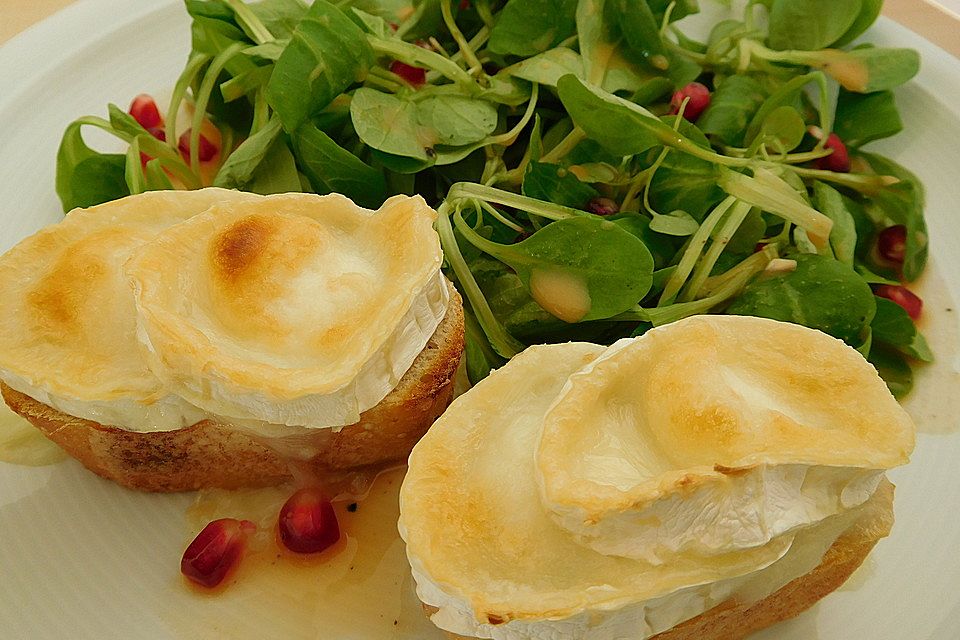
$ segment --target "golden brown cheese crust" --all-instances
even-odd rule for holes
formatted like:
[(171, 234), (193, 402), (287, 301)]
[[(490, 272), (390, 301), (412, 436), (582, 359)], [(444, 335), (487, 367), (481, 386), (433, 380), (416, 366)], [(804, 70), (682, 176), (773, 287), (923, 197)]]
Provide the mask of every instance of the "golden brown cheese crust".
[[(367, 211), (338, 195), (285, 194), (221, 207), (216, 206), (168, 230), (140, 250), (123, 268), (134, 287), (138, 318), (154, 355), (149, 367), (178, 395), (201, 405), (194, 383), (198, 377), (216, 386), (223, 401), (243, 404), (238, 398), (252, 395), (279, 402), (301, 397), (334, 393), (356, 379), (363, 365), (386, 346), (392, 355), (403, 347), (391, 343), (394, 332), (402, 329), (418, 297), (436, 289), (443, 254), (432, 226), (436, 213), (419, 198), (393, 197), (376, 212)], [(246, 415), (219, 410), (219, 414)], [(398, 251), (397, 243), (409, 245)]]
[[(275, 485), (290, 479), (290, 467), (280, 455), (248, 435), (229, 426), (208, 420), (177, 431), (142, 433), (126, 431), (67, 415), (2, 384), (2, 395), (8, 405), (93, 472), (127, 487), (147, 491), (170, 492), (210, 488), (234, 488)], [(319, 430), (314, 444), (319, 450), (309, 464), (318, 471), (343, 470), (404, 460), (413, 446), (451, 401), (453, 381), (464, 347), (463, 309), (459, 296), (454, 292), (444, 320), (396, 388), (376, 406), (362, 414), (360, 421), (337, 432)]]
[(173, 224), (178, 224), (216, 204), (237, 204), (260, 196), (213, 188), (186, 192), (149, 192), (85, 209), (72, 210), (62, 222), (45, 228), (23, 240), (0, 257), (0, 296), (4, 301), (4, 313), (0, 318), (0, 369), (51, 395), (80, 401), (135, 401), (153, 397), (162, 387), (143, 359), (136, 336), (136, 314), (129, 283), (122, 273), (122, 266), (132, 254)]

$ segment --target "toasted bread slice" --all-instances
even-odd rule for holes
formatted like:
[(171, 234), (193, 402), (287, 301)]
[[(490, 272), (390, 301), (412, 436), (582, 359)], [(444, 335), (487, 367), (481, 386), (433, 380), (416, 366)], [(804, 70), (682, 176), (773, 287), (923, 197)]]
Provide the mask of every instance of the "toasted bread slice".
[(237, 488), (275, 485), (291, 479), (291, 460), (299, 459), (300, 464), (317, 473), (333, 472), (405, 460), (413, 446), (448, 405), (453, 394), (453, 380), (464, 349), (464, 323), (461, 299), (450, 284), (451, 303), (439, 327), (393, 391), (376, 406), (361, 414), (360, 421), (337, 431), (321, 429), (282, 439), (261, 440), (228, 424), (207, 420), (177, 431), (140, 433), (128, 431), (67, 415), (3, 384), (0, 390), (8, 406), (33, 424), (50, 439), (92, 471), (123, 486), (144, 491), (171, 492), (210, 488)]
[[(807, 610), (822, 598), (841, 586), (862, 563), (878, 541), (888, 535), (893, 525), (893, 485), (885, 480), (866, 505), (862, 516), (836, 540), (826, 553), (821, 563), (812, 571), (792, 581), (760, 601), (742, 602), (734, 600), (727, 601), (648, 640), (741, 640), (753, 633), (777, 623), (794, 617)], [(463, 636), (447, 633), (450, 640), (473, 640)], [(436, 608), (424, 605), (424, 609), (428, 615), (436, 612)]]

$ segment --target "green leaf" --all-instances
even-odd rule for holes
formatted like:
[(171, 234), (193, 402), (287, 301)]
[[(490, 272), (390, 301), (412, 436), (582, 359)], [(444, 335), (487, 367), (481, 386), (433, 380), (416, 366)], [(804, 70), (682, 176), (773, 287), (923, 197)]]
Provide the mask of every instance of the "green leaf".
[(646, 0), (615, 0), (614, 4), (622, 33), (629, 49), (642, 57), (649, 64), (656, 69), (663, 70), (669, 68), (669, 60), (667, 56), (667, 51), (660, 34), (660, 23), (655, 16)]
[(494, 369), (503, 365), (505, 360), (494, 351), (478, 323), (471, 313), (465, 311), (465, 346), (466, 368), (468, 379), (472, 385), (476, 385)]
[(919, 70), (920, 62), (919, 54), (913, 49), (891, 49), (870, 47), (846, 51), (831, 49), (805, 54), (798, 53), (794, 56), (797, 62), (820, 69), (832, 77), (849, 91), (860, 93), (870, 93), (892, 89), (905, 83), (913, 78)]
[(248, 138), (230, 154), (214, 178), (213, 185), (221, 188), (244, 190), (253, 178), (254, 174), (259, 166), (264, 162), (272, 145), (279, 138), (282, 128), (279, 119), (275, 117), (256, 133)]
[(631, 97), (630, 101), (643, 106), (647, 106), (651, 105), (672, 92), (675, 84), (668, 79), (661, 77), (657, 77), (651, 79), (638, 88)]
[(729, 146), (742, 146), (746, 128), (766, 97), (764, 90), (756, 79), (743, 75), (732, 75), (723, 80), (713, 94), (710, 105), (697, 121), (697, 125), (705, 134), (715, 136)]
[(416, 158), (392, 154), (372, 149), (371, 154), (376, 161), (388, 170), (399, 174), (410, 175), (418, 173), (436, 165), (436, 157), (422, 158)]
[(289, 132), (294, 131), (313, 114), (321, 110), (353, 84), (362, 81), (374, 60), (374, 55), (364, 33), (342, 12), (325, 0), (316, 0), (296, 27), (290, 42), (277, 62), (267, 87), (267, 100), (279, 116), (284, 127)]
[(651, 221), (646, 217), (636, 214), (622, 214), (607, 219), (640, 239), (646, 245), (654, 260), (655, 269), (663, 269), (670, 263), (677, 251), (677, 245), (667, 237), (651, 229)]
[(873, 364), (893, 395), (899, 399), (904, 397), (912, 390), (914, 382), (913, 372), (905, 359), (900, 353), (875, 343), (870, 349), (868, 360)]
[(929, 246), (928, 233), (924, 217), (925, 195), (923, 185), (916, 176), (896, 162), (878, 155), (860, 151), (859, 157), (867, 161), (875, 173), (882, 175), (893, 175), (901, 181), (886, 187), (872, 196), (866, 207), (874, 216), (887, 218), (891, 224), (903, 224), (907, 228), (905, 256), (902, 272), (905, 279), (912, 282), (921, 275), (926, 265)]
[(375, 149), (386, 153), (415, 159), (421, 161), (430, 161), (432, 157), (428, 149), (432, 149), (435, 143), (428, 133), (419, 123), (417, 104), (370, 88), (360, 88), (354, 94), (350, 107), (352, 121), (357, 134), (364, 143)]
[(650, 223), (650, 229), (658, 233), (670, 236), (683, 237), (689, 236), (695, 234), (700, 226), (696, 219), (687, 212), (682, 210), (676, 209), (665, 215), (655, 214)]
[(374, 209), (380, 206), (386, 197), (386, 183), (383, 175), (343, 148), (311, 122), (307, 122), (298, 130), (293, 138), (296, 155), (299, 165), (308, 178), (317, 193), (340, 193), (350, 198), (360, 206)]
[(564, 47), (556, 47), (538, 55), (526, 59), (510, 67), (506, 70), (515, 77), (532, 82), (555, 87), (562, 76), (572, 74), (583, 79), (584, 74), (583, 61), (579, 53)]
[(189, 15), (194, 18), (209, 18), (224, 21), (233, 25), (234, 19), (234, 12), (220, 0), (185, 0), (184, 4)]
[(826, 184), (818, 181), (814, 183), (814, 196), (817, 209), (832, 220), (834, 224), (829, 237), (830, 245), (837, 260), (848, 265), (853, 265), (857, 246), (857, 231), (854, 217), (846, 207), (842, 196), (839, 192)]
[(285, 136), (278, 136), (270, 146), (261, 164), (256, 168), (251, 179), (245, 186), (246, 191), (263, 195), (292, 192), (302, 192), (302, 186), (294, 157), (289, 148)]
[(348, 15), (362, 28), (367, 32), (376, 37), (382, 39), (386, 39), (393, 36), (393, 32), (387, 20), (380, 16), (371, 14), (356, 7), (352, 7)]
[(771, 112), (762, 123), (761, 130), (761, 135), (767, 145), (779, 153), (787, 153), (800, 145), (806, 133), (806, 126), (802, 117), (794, 108), (787, 106), (781, 106)]
[[(717, 184), (719, 176), (717, 166), (706, 160), (676, 151), (670, 151), (650, 181), (649, 188), (649, 198), (652, 206), (661, 212), (681, 210), (693, 218), (694, 222), (702, 220), (708, 212), (725, 196)], [(710, 149), (709, 142), (704, 134), (693, 124), (680, 118), (678, 131), (695, 144), (705, 149)], [(662, 225), (667, 221), (661, 220), (662, 216), (654, 222), (654, 227), (657, 231), (674, 235), (688, 235), (696, 230), (689, 231), (690, 225), (685, 223), (682, 234), (677, 232), (677, 227), (670, 225), (674, 232), (666, 231)], [(665, 119), (671, 128), (677, 124), (677, 116)]]
[(299, 0), (262, 0), (258, 2), (254, 2), (247, 5), (250, 10), (270, 32), (274, 38), (282, 40), (291, 38), (298, 24), (307, 12), (307, 5)]
[(64, 203), (65, 211), (77, 207), (88, 207), (118, 199), (131, 194), (125, 178), (126, 154), (95, 154), (80, 161), (74, 168), (70, 177), (70, 203)]
[(837, 47), (843, 47), (850, 43), (865, 32), (874, 23), (881, 12), (883, 4), (883, 0), (862, 0), (862, 7), (856, 19), (849, 29), (836, 41), (830, 46)]
[(841, 89), (838, 98), (834, 131), (849, 147), (859, 147), (874, 140), (890, 137), (898, 133), (904, 128), (896, 106), (894, 95), (890, 90), (864, 94), (851, 92)]
[(641, 240), (613, 223), (594, 216), (577, 216), (552, 222), (522, 242), (511, 245), (501, 245), (482, 238), (458, 217), (457, 228), (469, 242), (513, 268), (538, 304), (553, 315), (568, 323), (607, 318), (630, 309), (645, 296), (652, 282), (653, 258)]
[(854, 24), (860, 14), (862, 4), (860, 0), (773, 0), (769, 18), (769, 46), (777, 50), (817, 50), (825, 48), (842, 37)]
[(494, 105), (485, 101), (456, 95), (440, 95), (426, 98), (416, 104), (416, 116), (418, 124), (434, 132), (436, 143), (451, 146), (461, 146), (481, 141), (492, 133), (496, 129), (498, 122), (498, 111)]
[(69, 124), (64, 133), (57, 154), (55, 187), (65, 213), (77, 206), (72, 190), (72, 177), (78, 164), (88, 158), (98, 155), (95, 151), (89, 148), (83, 140), (81, 131), (82, 125), (81, 121)]
[(576, 32), (576, 13), (577, 0), (509, 0), (499, 15), (496, 23), (490, 33), (489, 48), (493, 53), (527, 57), (549, 50)]
[(583, 59), (584, 67), (583, 78), (589, 83), (599, 86), (612, 93), (620, 91), (635, 91), (654, 75), (634, 63), (624, 55), (629, 50), (624, 44), (624, 35), (620, 26), (620, 13), (617, 7), (617, 0), (580, 0), (577, 7), (577, 32), (580, 53)]
[(799, 104), (799, 99), (805, 85), (809, 84), (819, 74), (815, 72), (795, 77), (784, 83), (769, 96), (754, 115), (747, 129), (744, 141), (745, 145), (750, 145), (759, 134), (765, 121), (775, 111), (785, 106), (794, 107)]
[(564, 106), (577, 125), (592, 139), (598, 142), (614, 154), (620, 156), (634, 155), (660, 144), (661, 138), (675, 136), (673, 130), (642, 107), (592, 86), (585, 84), (572, 74), (559, 79), (558, 86), (559, 95)]
[(858, 345), (876, 313), (876, 304), (871, 289), (851, 267), (830, 258), (811, 254), (792, 256), (798, 264), (794, 271), (772, 275), (762, 275), (746, 287), (740, 297), (734, 300), (727, 313), (764, 317), (799, 324), (823, 331), (852, 345)]
[(598, 191), (589, 185), (581, 181), (572, 173), (560, 165), (546, 163), (530, 162), (525, 173), (522, 185), (522, 191), (523, 195), (577, 209), (584, 209), (588, 202), (598, 195)]
[(933, 361), (933, 354), (923, 336), (917, 329), (913, 321), (904, 308), (890, 300), (876, 296), (877, 312), (871, 324), (874, 341), (885, 344), (912, 358), (927, 362)]
[[(192, 48), (194, 52), (208, 55), (212, 58), (236, 43), (241, 43), (245, 49), (252, 44), (244, 32), (233, 23), (221, 20), (198, 16), (194, 20), (191, 26), (192, 42)], [(237, 55), (226, 62), (225, 69), (230, 76), (238, 76), (255, 69), (257, 65), (247, 56)]]

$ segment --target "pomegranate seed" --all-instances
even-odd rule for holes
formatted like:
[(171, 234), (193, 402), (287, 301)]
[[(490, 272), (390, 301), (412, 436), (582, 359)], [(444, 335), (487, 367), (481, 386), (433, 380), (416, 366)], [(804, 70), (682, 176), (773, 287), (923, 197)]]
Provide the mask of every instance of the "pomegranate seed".
[(906, 243), (906, 227), (903, 225), (894, 225), (883, 230), (878, 237), (878, 253), (884, 259), (892, 263), (902, 265), (905, 257)]
[(690, 98), (684, 110), (684, 118), (691, 122), (695, 122), (705, 110), (709, 107), (711, 100), (711, 95), (709, 89), (704, 85), (698, 82), (694, 82), (687, 85), (673, 94), (671, 101), (671, 114), (678, 114), (685, 99)]
[(619, 212), (619, 205), (612, 199), (605, 197), (595, 197), (588, 202), (587, 206), (587, 210), (594, 214), (602, 216), (613, 215)]
[(830, 155), (816, 160), (814, 165), (819, 169), (842, 173), (846, 173), (850, 171), (850, 161), (847, 147), (835, 133), (831, 133), (828, 137), (824, 147), (833, 151)]
[(897, 285), (879, 285), (874, 292), (878, 296), (888, 299), (905, 309), (910, 317), (915, 321), (919, 319), (922, 313), (923, 304), (922, 299), (905, 287)]
[(163, 120), (156, 103), (150, 95), (146, 94), (140, 94), (134, 98), (130, 106), (129, 111), (130, 115), (142, 126), (147, 129), (154, 127), (162, 126)]
[[(200, 162), (205, 162), (209, 161), (215, 157), (218, 151), (217, 147), (202, 134), (199, 137), (198, 158)], [(189, 162), (190, 154), (190, 145), (191, 129), (187, 129), (178, 139), (178, 148), (185, 161)]]
[(470, 0), (460, 0), (459, 7), (459, 9), (464, 11), (470, 9), (471, 4)]
[(305, 488), (298, 491), (291, 496), (280, 510), (279, 519), (279, 532), (281, 541), (286, 548), (297, 553), (316, 553), (327, 549), (340, 539), (340, 531), (338, 521), (331, 502), (325, 498), (320, 490), (315, 488)]
[(185, 551), (181, 561), (181, 573), (193, 582), (202, 586), (210, 588), (215, 587), (221, 583), (230, 571), (238, 565), (245, 551), (248, 536), (256, 530), (255, 524), (249, 521), (225, 518), (210, 522), (197, 536)]
[(390, 71), (401, 77), (407, 82), (415, 87), (423, 86), (426, 82), (426, 70), (422, 68), (412, 66), (399, 61), (394, 61), (390, 67)]

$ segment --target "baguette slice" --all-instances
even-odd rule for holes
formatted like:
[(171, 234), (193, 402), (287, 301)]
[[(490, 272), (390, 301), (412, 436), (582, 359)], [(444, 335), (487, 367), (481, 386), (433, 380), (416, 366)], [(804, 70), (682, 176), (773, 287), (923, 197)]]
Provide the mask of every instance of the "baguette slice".
[[(879, 540), (889, 535), (894, 520), (893, 511), (894, 486), (885, 480), (866, 504), (862, 516), (833, 543), (819, 565), (810, 572), (792, 581), (765, 598), (749, 602), (729, 600), (648, 640), (740, 640), (758, 631), (801, 614), (844, 583), (861, 564)], [(447, 633), (449, 640), (474, 640), (463, 636)], [(438, 609), (424, 605), (427, 615), (432, 615)]]
[(140, 433), (133, 432), (70, 416), (0, 383), (3, 398), (11, 409), (28, 420), (46, 436), (96, 474), (130, 488), (145, 491), (172, 492), (211, 488), (233, 488), (276, 485), (291, 479), (291, 458), (300, 458), (310, 472), (322, 474), (405, 460), (411, 449), (452, 400), (453, 380), (464, 349), (464, 323), (461, 299), (450, 283), (451, 295), (449, 308), (439, 327), (393, 391), (376, 406), (361, 414), (361, 420), (336, 432), (329, 429), (314, 430), (307, 435), (270, 440), (270, 444), (228, 424), (207, 420), (176, 431)]

